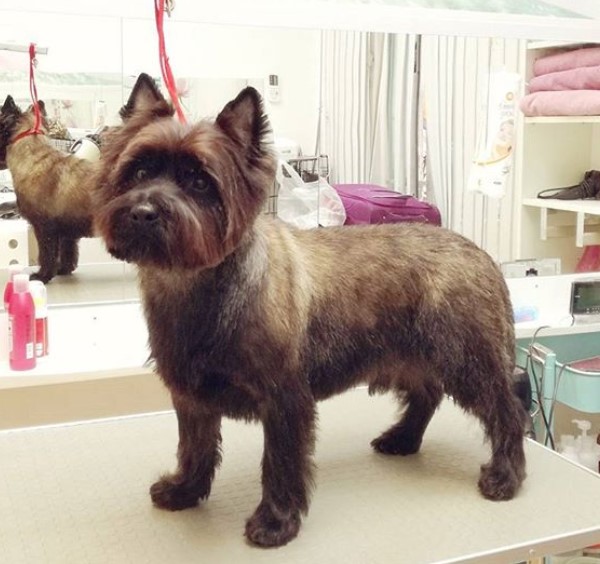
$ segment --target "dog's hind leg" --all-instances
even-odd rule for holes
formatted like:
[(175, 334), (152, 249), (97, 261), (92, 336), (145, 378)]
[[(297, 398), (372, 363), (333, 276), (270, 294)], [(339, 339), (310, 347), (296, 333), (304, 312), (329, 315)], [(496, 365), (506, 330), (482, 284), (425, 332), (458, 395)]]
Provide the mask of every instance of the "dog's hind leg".
[(479, 404), (473, 409), (473, 413), (478, 416), (483, 423), (487, 436), (491, 442), (492, 454), (491, 460), (481, 468), (481, 473), (478, 485), (483, 497), (494, 500), (506, 500), (514, 497), (526, 475), (525, 468), (525, 457), (523, 444), (526, 418), (526, 414), (518, 399), (508, 386), (504, 389), (497, 390), (487, 406)]
[(77, 268), (79, 256), (78, 239), (69, 238), (65, 237), (61, 237), (59, 243), (59, 254), (58, 269), (57, 273), (60, 275), (67, 275), (72, 273)]
[(479, 348), (477, 357), (472, 354), (460, 371), (456, 366), (453, 375), (449, 371), (446, 390), (459, 405), (479, 418), (482, 423), (487, 437), (491, 444), (492, 456), (490, 462), (482, 466), (478, 485), (483, 496), (492, 500), (509, 500), (515, 495), (525, 477), (524, 435), (527, 413), (512, 388), (512, 364), (499, 353), (488, 346), (488, 350)]
[(279, 389), (266, 408), (262, 418), (265, 444), (262, 466), (262, 500), (252, 516), (247, 520), (245, 533), (250, 542), (263, 546), (282, 546), (297, 536), (301, 522), (301, 514), (308, 511), (310, 489), (312, 484), (312, 455), (314, 450), (316, 409), (315, 402), (309, 390), (301, 390), (297, 389)]
[(376, 451), (384, 454), (405, 455), (416, 453), (420, 448), (425, 430), (443, 397), (443, 390), (441, 384), (430, 377), (404, 393), (400, 389), (395, 392), (404, 404), (405, 408), (400, 420), (377, 438), (370, 443)]
[(166, 475), (151, 486), (150, 493), (154, 504), (159, 507), (170, 510), (181, 510), (197, 505), (200, 499), (205, 499), (209, 496), (215, 472), (221, 461), (221, 436), (220, 431), (222, 415), (208, 412), (197, 407), (194, 403), (187, 400), (174, 398), (173, 401), (177, 415), (179, 434), (178, 454), (178, 467), (174, 474)]
[(33, 226), (39, 249), (38, 258), (39, 268), (38, 272), (31, 275), (31, 280), (39, 280), (45, 283), (49, 282), (56, 274), (57, 270), (57, 265), (59, 250), (59, 239), (54, 230), (45, 226), (34, 225)]

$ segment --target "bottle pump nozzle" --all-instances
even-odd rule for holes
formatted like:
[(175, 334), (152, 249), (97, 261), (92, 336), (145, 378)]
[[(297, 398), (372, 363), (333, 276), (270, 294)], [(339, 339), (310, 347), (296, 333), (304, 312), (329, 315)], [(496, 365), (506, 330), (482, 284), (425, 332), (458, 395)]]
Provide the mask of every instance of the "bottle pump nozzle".
[(581, 432), (581, 435), (585, 437), (590, 429), (591, 429), (591, 422), (587, 420), (583, 420), (573, 419), (572, 422), (575, 423)]

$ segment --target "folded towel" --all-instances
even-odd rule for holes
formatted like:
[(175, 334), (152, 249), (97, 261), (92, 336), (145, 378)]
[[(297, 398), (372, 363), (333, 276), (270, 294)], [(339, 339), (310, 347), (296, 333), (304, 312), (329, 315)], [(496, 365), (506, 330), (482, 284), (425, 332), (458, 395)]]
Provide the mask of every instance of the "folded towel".
[(561, 90), (596, 90), (600, 89), (600, 66), (595, 66), (591, 67), (584, 67), (546, 74), (532, 78), (529, 83), (529, 92)]
[(542, 57), (536, 60), (533, 65), (533, 75), (535, 76), (582, 67), (596, 66), (600, 65), (600, 47), (589, 47), (587, 48), (576, 49)]
[(571, 90), (567, 91), (542, 91), (531, 93), (523, 97), (520, 102), (520, 108), (525, 116), (577, 116), (600, 115), (600, 90)]

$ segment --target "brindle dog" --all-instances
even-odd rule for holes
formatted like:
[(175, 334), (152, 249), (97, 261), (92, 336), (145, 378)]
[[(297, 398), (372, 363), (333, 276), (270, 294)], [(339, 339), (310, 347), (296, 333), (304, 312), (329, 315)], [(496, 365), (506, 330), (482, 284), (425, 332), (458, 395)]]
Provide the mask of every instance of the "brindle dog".
[[(31, 224), (38, 243), (39, 251), (38, 261), (40, 268), (31, 278), (47, 283), (56, 275), (70, 274), (77, 268), (79, 255), (78, 243), (80, 238), (93, 236), (93, 228), (91, 186), (95, 171), (93, 163), (65, 153), (50, 145), (44, 135), (26, 133), (34, 128), (34, 115), (32, 109), (23, 112), (9, 94), (0, 111), (0, 169), (9, 169), (12, 175), (19, 213)], [(40, 109), (44, 113), (44, 103), (40, 101)]]
[(137, 264), (152, 354), (159, 374), (171, 392), (179, 424), (178, 468), (150, 487), (154, 504), (173, 511), (188, 508), (207, 498), (221, 457), (221, 417), (262, 422), (265, 440), (262, 468), (262, 500), (246, 524), (246, 537), (261, 546), (284, 545), (298, 534), (302, 514), (307, 514), (313, 477), (316, 402), (365, 382), (372, 392), (393, 392), (404, 407), (402, 417), (371, 443), (378, 453), (405, 456), (419, 451), (425, 429), (445, 394), (480, 419), (491, 445), (492, 459), (480, 469), (479, 490), (490, 500), (508, 500), (516, 494), (526, 474), (523, 444), (525, 413), (510, 385), (514, 366), (514, 335), (512, 309), (505, 281), (493, 260), (469, 240), (447, 229), (421, 224), (331, 228), (300, 231), (260, 213), (275, 177), (276, 161), (267, 142), (269, 132), (259, 93), (248, 87), (224, 107), (216, 119), (183, 126), (150, 77), (141, 75), (122, 114), (124, 124), (105, 141), (97, 185), (97, 228), (113, 256)]

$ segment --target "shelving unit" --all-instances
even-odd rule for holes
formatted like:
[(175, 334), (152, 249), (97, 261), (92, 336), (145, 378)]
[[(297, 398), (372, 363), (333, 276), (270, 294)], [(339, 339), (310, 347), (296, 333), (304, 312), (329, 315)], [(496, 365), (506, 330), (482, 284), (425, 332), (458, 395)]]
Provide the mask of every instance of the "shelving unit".
[[(600, 116), (567, 116), (521, 117), (518, 127), (518, 144), (516, 154), (516, 185), (519, 195), (516, 213), (518, 234), (515, 253), (518, 258), (561, 258), (563, 273), (573, 272), (586, 244), (600, 244), (600, 200), (581, 200), (571, 201), (536, 198), (541, 190), (575, 185), (582, 181), (585, 171), (600, 168)], [(532, 74), (533, 63), (536, 59), (562, 50), (583, 47), (583, 43), (549, 42), (530, 42), (525, 53), (522, 67), (525, 71), (524, 90)]]
[[(528, 206), (540, 209), (540, 229), (539, 234), (540, 240), (545, 241), (553, 235), (558, 236), (565, 233), (564, 226), (555, 226), (549, 225), (549, 215), (551, 223), (552, 212), (570, 212), (575, 214), (575, 243), (576, 247), (582, 247), (586, 245), (600, 244), (600, 231), (591, 230), (598, 225), (588, 220), (586, 229), (586, 216), (600, 216), (600, 200), (593, 201), (581, 200), (573, 200), (573, 201), (553, 199), (525, 198), (522, 202), (523, 206)], [(569, 228), (566, 234), (568, 236), (572, 230)]]

